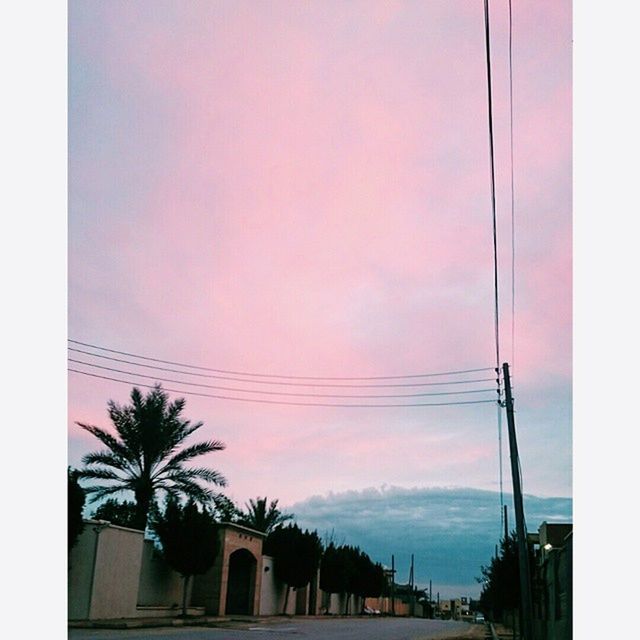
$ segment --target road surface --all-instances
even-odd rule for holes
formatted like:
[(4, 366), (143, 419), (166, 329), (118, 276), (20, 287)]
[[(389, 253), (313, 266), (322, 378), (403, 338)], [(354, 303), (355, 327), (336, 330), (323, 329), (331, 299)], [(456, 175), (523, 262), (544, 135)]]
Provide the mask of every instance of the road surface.
[(182, 627), (117, 630), (101, 629), (69, 629), (69, 640), (419, 640), (473, 638), (483, 638), (482, 625), (474, 625), (464, 622), (446, 621), (411, 618), (395, 618), (350, 619), (317, 619), (274, 621), (255, 623), (234, 623), (227, 628), (214, 627)]

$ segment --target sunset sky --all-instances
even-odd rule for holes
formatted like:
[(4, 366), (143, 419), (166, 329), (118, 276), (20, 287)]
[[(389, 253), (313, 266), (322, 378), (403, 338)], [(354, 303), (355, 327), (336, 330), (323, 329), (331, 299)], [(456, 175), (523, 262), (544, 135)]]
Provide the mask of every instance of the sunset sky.
[[(298, 376), (345, 377), (390, 376), (495, 366), (492, 241), (483, 2), (458, 1), (162, 2), (77, 2), (69, 2), (69, 338), (117, 350), (217, 369)], [(509, 132), (508, 2), (491, 2), (502, 360), (512, 364), (524, 492), (544, 498), (571, 498), (571, 256), (571, 3), (565, 0), (513, 2), (513, 81), (516, 262), (515, 345), (511, 339), (511, 236)], [(205, 459), (229, 479), (228, 495), (239, 502), (264, 494), (309, 515), (331, 492), (338, 507), (347, 496), (428, 499), (429, 490), (452, 486), (485, 497), (498, 489), (498, 431), (495, 405), (386, 408), (339, 408), (266, 405), (187, 396), (186, 417), (205, 422), (198, 436), (223, 440), (228, 448)], [(75, 420), (107, 427), (106, 401), (127, 402), (130, 386), (69, 373), (69, 463), (74, 466), (100, 443), (74, 425)], [(531, 531), (544, 516), (571, 519), (570, 499), (536, 506)], [(464, 577), (448, 576), (440, 584), (464, 584)], [(499, 508), (496, 497), (496, 523), (490, 535), (499, 534)], [(505, 456), (505, 491), (512, 488)], [(116, 365), (81, 356), (103, 366)]]

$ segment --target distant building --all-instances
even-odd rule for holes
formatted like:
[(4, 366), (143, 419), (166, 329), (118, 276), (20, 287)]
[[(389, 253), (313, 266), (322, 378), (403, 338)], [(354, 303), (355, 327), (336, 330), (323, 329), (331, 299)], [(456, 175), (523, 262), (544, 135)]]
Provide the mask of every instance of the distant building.
[(440, 614), (440, 618), (445, 619), (458, 620), (460, 616), (461, 600), (460, 598), (456, 599), (441, 599), (438, 606), (438, 610)]
[(438, 603), (434, 603), (435, 607), (435, 616), (444, 619), (461, 620), (467, 618), (471, 618), (474, 611), (472, 607), (473, 600), (467, 596), (460, 596), (462, 597), (451, 599), (441, 599)]

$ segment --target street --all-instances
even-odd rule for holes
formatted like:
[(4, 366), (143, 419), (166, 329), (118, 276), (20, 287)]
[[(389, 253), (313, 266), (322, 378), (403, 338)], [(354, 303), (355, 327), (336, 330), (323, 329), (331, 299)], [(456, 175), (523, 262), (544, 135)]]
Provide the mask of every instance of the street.
[(400, 618), (342, 619), (315, 619), (252, 623), (236, 623), (226, 628), (210, 627), (159, 628), (120, 630), (98, 629), (69, 629), (69, 640), (150, 640), (156, 638), (160, 640), (256, 640), (263, 638), (267, 640), (289, 640), (297, 637), (308, 640), (417, 640), (475, 638), (484, 638), (482, 625), (472, 625), (462, 622), (446, 621), (412, 618)]

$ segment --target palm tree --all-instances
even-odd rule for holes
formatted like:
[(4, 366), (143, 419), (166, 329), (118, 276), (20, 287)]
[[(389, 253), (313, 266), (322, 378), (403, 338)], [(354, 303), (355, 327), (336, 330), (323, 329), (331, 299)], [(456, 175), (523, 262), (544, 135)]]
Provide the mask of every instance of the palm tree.
[(113, 401), (108, 401), (108, 413), (118, 436), (112, 435), (102, 428), (81, 423), (75, 423), (96, 437), (106, 446), (107, 450), (86, 454), (81, 461), (86, 467), (79, 472), (78, 477), (84, 479), (103, 480), (109, 483), (86, 487), (91, 503), (120, 492), (129, 491), (134, 494), (136, 506), (135, 524), (138, 528), (145, 529), (150, 508), (155, 504), (156, 493), (161, 492), (173, 497), (185, 496), (201, 504), (207, 504), (216, 494), (198, 481), (226, 487), (226, 479), (218, 472), (207, 468), (195, 467), (184, 467), (185, 463), (199, 456), (224, 449), (225, 445), (217, 440), (201, 442), (178, 450), (188, 436), (203, 426), (203, 422), (193, 423), (180, 417), (186, 402), (182, 398), (170, 403), (168, 395), (158, 384), (145, 396), (135, 387), (131, 393), (131, 405), (120, 406)]
[(277, 507), (278, 503), (278, 499), (271, 501), (267, 509), (267, 498), (258, 498), (255, 500), (251, 499), (246, 505), (246, 512), (241, 512), (238, 523), (261, 532), (269, 533), (279, 524), (283, 523), (294, 518), (293, 514), (282, 513)]

